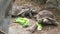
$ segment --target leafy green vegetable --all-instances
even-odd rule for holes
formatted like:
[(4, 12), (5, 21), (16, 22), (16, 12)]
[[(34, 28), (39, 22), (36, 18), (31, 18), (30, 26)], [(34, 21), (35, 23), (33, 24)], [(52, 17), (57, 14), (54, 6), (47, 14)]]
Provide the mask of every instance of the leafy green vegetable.
[(19, 17), (15, 19), (15, 23), (16, 22), (20, 24), (24, 27), (27, 27), (29, 23), (29, 20), (26, 18)]
[(42, 28), (42, 24), (36, 23), (37, 24), (37, 28), (38, 30), (42, 30), (43, 26)]

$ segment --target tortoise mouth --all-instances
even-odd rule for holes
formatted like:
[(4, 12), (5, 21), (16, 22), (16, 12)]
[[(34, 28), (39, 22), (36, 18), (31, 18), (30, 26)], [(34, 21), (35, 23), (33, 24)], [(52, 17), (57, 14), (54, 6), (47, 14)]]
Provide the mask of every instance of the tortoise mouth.
[(49, 20), (45, 18), (44, 20), (43, 18), (43, 22), (47, 22)]

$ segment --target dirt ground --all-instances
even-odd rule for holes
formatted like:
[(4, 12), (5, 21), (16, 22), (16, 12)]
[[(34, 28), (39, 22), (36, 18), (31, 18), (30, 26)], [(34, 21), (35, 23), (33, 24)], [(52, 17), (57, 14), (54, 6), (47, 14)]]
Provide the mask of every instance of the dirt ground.
[[(53, 26), (44, 26), (43, 30), (39, 31), (36, 30), (33, 34), (60, 34), (60, 23), (59, 25), (55, 27)], [(30, 5), (30, 4), (34, 6), (32, 7), (36, 7), (38, 11), (41, 10), (45, 9), (43, 7), (45, 6), (42, 7), (40, 4), (28, 1), (24, 0), (25, 1), (21, 0), (16, 0), (15, 3), (15, 4), (22, 5), (26, 4)], [(51, 10), (51, 11), (56, 17), (56, 19), (59, 23), (60, 21), (60, 12), (57, 10)], [(49, 10), (48, 8), (47, 10)]]

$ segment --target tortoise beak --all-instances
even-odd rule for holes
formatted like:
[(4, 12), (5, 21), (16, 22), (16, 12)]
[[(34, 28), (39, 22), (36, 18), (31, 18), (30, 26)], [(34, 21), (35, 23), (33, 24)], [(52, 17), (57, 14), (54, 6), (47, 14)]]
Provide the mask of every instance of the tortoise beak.
[(49, 20), (47, 19), (43, 19), (43, 22), (47, 22)]

